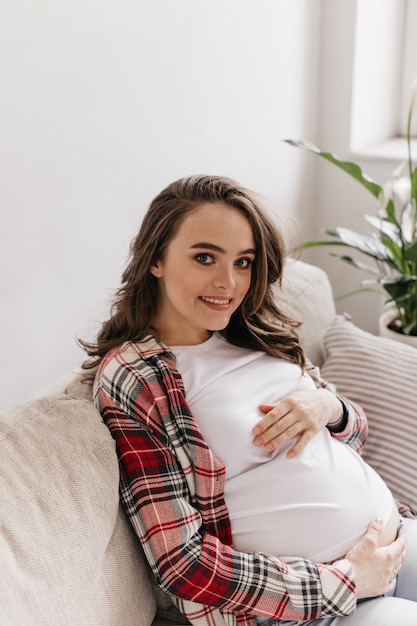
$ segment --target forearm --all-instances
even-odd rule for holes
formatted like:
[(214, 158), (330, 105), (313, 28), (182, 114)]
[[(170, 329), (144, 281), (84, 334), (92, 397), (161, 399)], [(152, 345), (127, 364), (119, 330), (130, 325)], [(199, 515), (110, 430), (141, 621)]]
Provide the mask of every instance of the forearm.
[(336, 399), (338, 402), (338, 414), (336, 418), (331, 420), (327, 423), (327, 427), (329, 431), (335, 434), (342, 432), (346, 429), (348, 418), (348, 410), (344, 402), (336, 395)]
[[(133, 524), (136, 529), (143, 528), (140, 533), (144, 549), (159, 585), (172, 596), (248, 616), (266, 615), (278, 619), (308, 620), (326, 616), (347, 615), (354, 611), (356, 604), (352, 569), (348, 561), (341, 561), (335, 566), (317, 565), (297, 557), (281, 560), (264, 554), (254, 553), (248, 554), (239, 552), (221, 542), (218, 538), (206, 533), (202, 535), (197, 523), (180, 525), (180, 536), (174, 530), (175, 538), (169, 536), (173, 524), (166, 521), (166, 508), (163, 528), (157, 529), (153, 524), (151, 532), (145, 519), (146, 511), (140, 510)], [(171, 545), (172, 550), (166, 551), (166, 545)]]
[(341, 420), (336, 420), (339, 424), (330, 425), (329, 429), (333, 436), (343, 441), (358, 452), (362, 450), (366, 442), (368, 435), (368, 422), (364, 411), (360, 405), (350, 400), (338, 393), (334, 385), (323, 379), (318, 368), (309, 363), (307, 370), (318, 388), (325, 389), (334, 394), (340, 402), (343, 413), (343, 418), (340, 414)]
[[(187, 486), (169, 450), (159, 450), (149, 435), (143, 439), (141, 458), (146, 460), (147, 470), (142, 464), (143, 477), (122, 475), (121, 497), (159, 585), (168, 593), (177, 598), (251, 616), (266, 615), (279, 619), (307, 620), (332, 615), (347, 615), (355, 609), (356, 597), (351, 566), (346, 560), (336, 566), (319, 566), (298, 557), (282, 559), (259, 553), (241, 553), (226, 543), (230, 526), (226, 506), (219, 507), (216, 527), (210, 533), (205, 530), (207, 523), (203, 523), (204, 511), (197, 510), (190, 501)], [(162, 452), (166, 466), (172, 468), (162, 474), (158, 471), (162, 460)], [(218, 538), (223, 532), (225, 540)], [(126, 455), (122, 452), (121, 457), (126, 460)], [(219, 496), (223, 491), (219, 485)]]
[(336, 429), (329, 428), (333, 436), (341, 440), (358, 452), (362, 450), (367, 440), (368, 434), (368, 424), (366, 416), (361, 406), (343, 397), (342, 395), (338, 394), (338, 397), (344, 406), (344, 425)]

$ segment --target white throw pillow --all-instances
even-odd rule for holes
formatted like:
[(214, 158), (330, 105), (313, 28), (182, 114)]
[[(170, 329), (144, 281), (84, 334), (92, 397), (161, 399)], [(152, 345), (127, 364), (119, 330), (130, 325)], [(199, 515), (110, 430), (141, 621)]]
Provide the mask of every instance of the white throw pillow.
[(286, 264), (281, 289), (274, 285), (273, 290), (276, 299), (277, 305), (297, 320), (304, 320), (300, 330), (300, 337), (302, 345), (308, 357), (314, 365), (321, 366), (324, 360), (323, 341), (325, 331), (330, 325), (336, 313), (332, 289), (328, 276), (321, 268), (298, 260), (288, 260)]
[(324, 378), (335, 384), (339, 392), (362, 406), (367, 415), (369, 423), (369, 438), (362, 456), (383, 478), (399, 501), (417, 511), (417, 349), (394, 340), (373, 335), (358, 328), (346, 316), (336, 316), (324, 339), (326, 359), (321, 371)]
[(114, 442), (98, 411), (91, 403), (62, 394), (37, 399), (0, 413), (0, 528), (0, 568), (4, 574), (0, 579), (0, 625), (12, 626), (149, 626), (155, 617), (156, 605), (149, 570), (130, 523), (119, 508), (119, 471)]

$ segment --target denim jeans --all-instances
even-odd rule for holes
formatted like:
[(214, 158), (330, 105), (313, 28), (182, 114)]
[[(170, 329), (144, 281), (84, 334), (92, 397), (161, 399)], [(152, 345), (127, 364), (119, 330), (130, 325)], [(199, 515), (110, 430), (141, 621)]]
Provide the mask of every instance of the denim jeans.
[(409, 519), (403, 519), (403, 529), (407, 537), (407, 544), (406, 557), (398, 575), (396, 587), (389, 595), (365, 600), (358, 602), (355, 614), (347, 617), (336, 617), (315, 619), (306, 621), (278, 620), (267, 618), (257, 618), (258, 626), (417, 626), (417, 520)]

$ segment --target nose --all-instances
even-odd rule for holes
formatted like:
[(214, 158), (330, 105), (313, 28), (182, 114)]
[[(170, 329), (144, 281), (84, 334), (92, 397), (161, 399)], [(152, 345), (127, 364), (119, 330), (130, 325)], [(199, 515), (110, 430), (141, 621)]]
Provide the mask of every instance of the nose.
[(226, 266), (218, 267), (213, 278), (213, 285), (217, 288), (222, 288), (225, 290), (229, 290), (234, 288), (236, 284), (235, 276), (233, 267)]

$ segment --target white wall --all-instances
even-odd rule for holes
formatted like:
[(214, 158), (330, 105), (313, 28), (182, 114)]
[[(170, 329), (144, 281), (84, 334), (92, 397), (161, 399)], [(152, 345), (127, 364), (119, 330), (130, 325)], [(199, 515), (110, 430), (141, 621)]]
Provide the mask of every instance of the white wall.
[(321, 0), (84, 0), (37, 1), (15, 0), (0, 5), (0, 81), (2, 90), (0, 128), (0, 200), (1, 206), (0, 251), (2, 304), (0, 314), (0, 408), (23, 401), (81, 361), (84, 355), (74, 341), (78, 335), (92, 339), (100, 321), (107, 315), (110, 297), (117, 286), (131, 240), (152, 197), (175, 178), (192, 173), (218, 173), (232, 176), (268, 197), (274, 209), (289, 215), (301, 207), (305, 224), (312, 223), (312, 202), (305, 203), (314, 180), (314, 164), (304, 172), (300, 155), (279, 141), (286, 136), (317, 138), (318, 54)]

